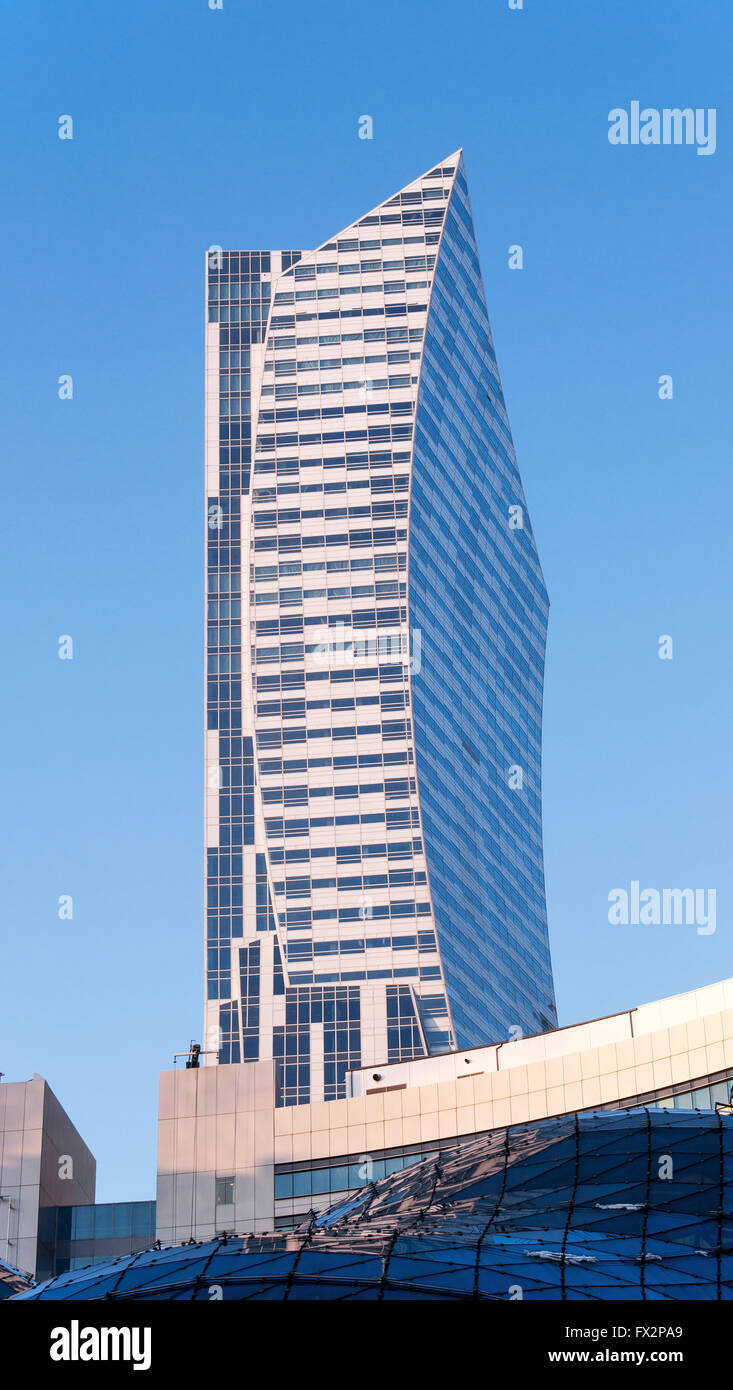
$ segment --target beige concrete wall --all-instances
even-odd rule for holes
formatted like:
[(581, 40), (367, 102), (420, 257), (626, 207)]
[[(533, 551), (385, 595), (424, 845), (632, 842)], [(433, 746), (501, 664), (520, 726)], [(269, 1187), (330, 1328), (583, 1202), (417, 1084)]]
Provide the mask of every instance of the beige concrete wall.
[[(193, 1234), (205, 1240), (221, 1230), (259, 1232), (272, 1228), (274, 1201), (273, 1164), (274, 1065), (273, 1061), (165, 1072), (160, 1077), (157, 1213), (157, 1236), (165, 1242), (187, 1239)], [(235, 1177), (235, 1203), (231, 1206), (215, 1206), (216, 1177)]]
[(95, 1200), (96, 1161), (44, 1078), (37, 1076), (25, 1082), (0, 1083), (0, 1239), (0, 1255), (21, 1269), (33, 1273), (36, 1266), (38, 1217), (39, 1206), (86, 1204)]
[(620, 1013), (562, 1028), (551, 1032), (431, 1058), (374, 1067), (362, 1067), (350, 1075), (351, 1094), (362, 1095), (369, 1091), (399, 1084), (413, 1086), (450, 1080), (475, 1071), (490, 1072), (507, 1070), (628, 1041), (636, 1037), (694, 1022), (715, 1013), (733, 1008), (733, 978), (715, 984), (630, 1009)]
[[(471, 1054), (472, 1066), (457, 1076), (322, 1104), (275, 1111), (275, 1162), (318, 1159), (461, 1135), (626, 1100), (653, 1090), (701, 1078), (733, 1066), (733, 998), (729, 1008), (716, 1008), (685, 1021), (671, 1022), (686, 1010), (662, 1010), (660, 1005), (650, 1006), (645, 1023), (664, 1017), (669, 1025), (603, 1042), (614, 1030), (612, 1019), (515, 1043), (513, 1066), (504, 1059), (500, 1070), (482, 1070), (496, 1049), (480, 1049)], [(561, 1032), (575, 1035), (577, 1050), (563, 1052)], [(383, 1085), (398, 1085), (392, 1074), (398, 1068), (384, 1068)], [(419, 1079), (421, 1062), (410, 1064), (413, 1079)], [(725, 999), (710, 994), (705, 1004)]]

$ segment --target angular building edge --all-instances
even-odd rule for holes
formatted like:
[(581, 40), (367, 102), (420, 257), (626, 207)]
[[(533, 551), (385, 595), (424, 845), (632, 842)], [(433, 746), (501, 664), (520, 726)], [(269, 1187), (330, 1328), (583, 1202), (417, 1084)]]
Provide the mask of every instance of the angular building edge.
[(16, 1268), (34, 1273), (44, 1259), (44, 1215), (58, 1206), (95, 1203), (96, 1160), (44, 1077), (36, 1075), (27, 1081), (3, 1081), (0, 1085), (0, 1210), (3, 1214), (0, 1241), (0, 1257)]

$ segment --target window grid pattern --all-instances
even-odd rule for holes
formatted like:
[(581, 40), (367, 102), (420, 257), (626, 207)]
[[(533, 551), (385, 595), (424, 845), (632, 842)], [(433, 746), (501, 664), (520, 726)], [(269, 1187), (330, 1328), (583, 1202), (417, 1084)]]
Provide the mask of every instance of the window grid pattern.
[(388, 985), (386, 991), (388, 1058), (389, 1062), (418, 1057), (424, 1055), (424, 1048), (415, 1007), (409, 985)]
[(239, 947), (240, 985), (242, 1026), (242, 1061), (258, 1061), (259, 1055), (260, 1002), (260, 944), (255, 942), (248, 947)]
[[(461, 488), (469, 497), (476, 473), (495, 476), (473, 445), (508, 459), (521, 495), (480, 282), (461, 159), (437, 167), (315, 252), (219, 252), (208, 260), (207, 419), (207, 766), (219, 779), (216, 827), (208, 832), (208, 1019), (222, 1031), (215, 1048), (220, 1063), (255, 1055), (247, 997), (251, 973), (231, 968), (231, 941), (261, 935), (258, 1057), (277, 1060), (279, 1104), (343, 1095), (345, 1066), (369, 1065), (378, 1038), (390, 1061), (450, 1049), (471, 1030), (473, 1044), (504, 1036), (513, 1023), (550, 1027), (554, 1020), (544, 926), (537, 790), (517, 809), (502, 800), (455, 807), (476, 790), (445, 764), (455, 750), (437, 745), (431, 718), (461, 692), (435, 686), (432, 641), (442, 622), (463, 619), (460, 566), (440, 555), (438, 582), (455, 577), (456, 603), (430, 608), (433, 554), (421, 553), (428, 489), (447, 460), (433, 404), (441, 396), (461, 439)], [(502, 601), (475, 590), (482, 639), (503, 656), (489, 671), (479, 713), (513, 697), (516, 649), (527, 694), (515, 723), (521, 743), (527, 726), (537, 773), (545, 603), (528, 634), (508, 553), (494, 546), (490, 579)], [(294, 1033), (285, 1017), (292, 990), (317, 992), (331, 985), (357, 990), (365, 1052), (319, 1033), (317, 1062), (304, 1025)], [(359, 874), (331, 873), (343, 844), (369, 863)], [(471, 717), (458, 699), (457, 721), (479, 762), (487, 750), (471, 744)], [(542, 590), (532, 542), (516, 564)], [(488, 892), (471, 884), (467, 868), (492, 874)], [(471, 988), (476, 959), (489, 974), (482, 994)], [(427, 643), (428, 673), (415, 648), (415, 635)], [(468, 410), (478, 382), (488, 405)], [(473, 517), (458, 521), (464, 551)], [(291, 849), (303, 868), (282, 874)], [(493, 529), (504, 492), (490, 497)], [(392, 842), (401, 844), (399, 869), (393, 866)]]
[(358, 1067), (361, 1054), (360, 1023), (360, 991), (356, 986), (338, 987), (296, 988), (285, 989), (285, 1024), (274, 1028), (275, 1083), (276, 1105), (290, 1105), (309, 1104), (311, 1097), (312, 1068), (311, 1025), (318, 1025), (322, 1031), (323, 1100), (333, 1100), (346, 1097), (346, 1071)]

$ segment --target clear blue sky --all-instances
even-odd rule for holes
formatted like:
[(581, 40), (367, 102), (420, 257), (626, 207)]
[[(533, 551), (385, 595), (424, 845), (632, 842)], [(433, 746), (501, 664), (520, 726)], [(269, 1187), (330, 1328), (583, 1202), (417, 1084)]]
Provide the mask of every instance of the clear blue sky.
[[(203, 248), (315, 246), (460, 145), (464, 147), (492, 323), (520, 463), (552, 604), (546, 689), (544, 818), (549, 917), (561, 1023), (598, 1015), (731, 974), (731, 482), (730, 478), (731, 190), (729, 76), (733, 13), (727, 0), (526, 1), (520, 13), (498, 0), (253, 5), (235, 0), (212, 12), (204, 0), (127, 0), (124, 5), (37, 0), (3, 7), (2, 432), (4, 451), (4, 880), (0, 1067), (10, 1079), (45, 1074), (98, 1158), (100, 1200), (154, 1195), (156, 1076), (202, 1027), (202, 434)], [(607, 112), (634, 99), (647, 106), (717, 107), (719, 149), (610, 147)], [(610, 927), (607, 893), (638, 878), (643, 886), (716, 888), (718, 932), (702, 938), (691, 927)], [(525, 270), (507, 269), (507, 247), (524, 245)], [(658, 401), (657, 378), (674, 375), (674, 401)], [(60, 374), (74, 375), (74, 401), (56, 398)], [(674, 661), (657, 659), (657, 638), (674, 636)], [(58, 919), (58, 895), (73, 894), (74, 920)], [(74, 661), (57, 659), (59, 635), (74, 637)], [(58, 117), (73, 116), (74, 141), (57, 139)], [(356, 137), (361, 114), (374, 117), (374, 141)]]

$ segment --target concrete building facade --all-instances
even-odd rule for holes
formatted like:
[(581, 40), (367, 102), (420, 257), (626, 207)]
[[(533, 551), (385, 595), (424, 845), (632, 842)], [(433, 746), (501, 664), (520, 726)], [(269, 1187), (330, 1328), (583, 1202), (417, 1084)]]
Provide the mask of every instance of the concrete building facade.
[(27, 1081), (0, 1083), (0, 1256), (16, 1267), (31, 1273), (48, 1261), (48, 1253), (39, 1248), (39, 1229), (45, 1210), (59, 1206), (94, 1203), (96, 1171), (95, 1159), (46, 1081), (37, 1075)]

